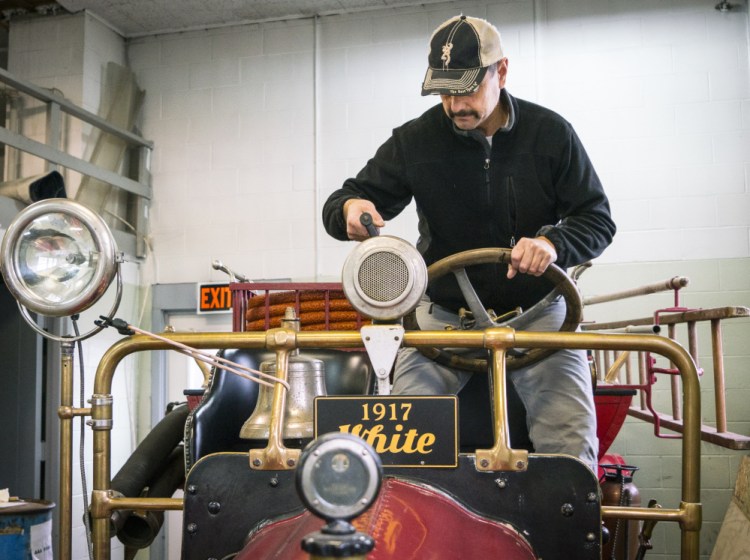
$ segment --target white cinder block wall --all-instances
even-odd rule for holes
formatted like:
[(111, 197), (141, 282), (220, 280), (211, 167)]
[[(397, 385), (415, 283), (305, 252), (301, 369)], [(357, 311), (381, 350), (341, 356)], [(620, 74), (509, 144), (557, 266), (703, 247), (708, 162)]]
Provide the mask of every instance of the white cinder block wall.
[[(219, 257), (253, 277), (336, 278), (349, 246), (327, 238), (317, 219), (322, 201), (347, 177), (357, 172), (394, 127), (437, 101), (419, 96), (429, 32), (442, 20), (460, 11), (487, 17), (500, 27), (510, 61), (509, 90), (519, 96), (532, 99), (559, 111), (577, 127), (607, 187), (619, 227), (617, 238), (600, 262), (644, 262), (667, 259), (746, 258), (750, 252), (748, 232), (750, 197), (747, 192), (749, 98), (747, 10), (719, 13), (702, 0), (664, 4), (624, 2), (461, 2), (415, 9), (402, 9), (140, 38), (129, 42), (129, 60), (147, 94), (144, 133), (155, 141), (153, 235), (159, 282), (219, 278), (210, 268), (211, 258)], [(386, 231), (414, 240), (412, 211)]]
[[(225, 280), (209, 267), (215, 257), (253, 278), (336, 279), (350, 245), (329, 239), (320, 226), (320, 208), (327, 195), (361, 167), (394, 127), (438, 101), (419, 96), (429, 34), (439, 22), (459, 12), (491, 19), (501, 29), (510, 61), (509, 91), (557, 110), (575, 125), (606, 185), (619, 229), (616, 241), (581, 280), (583, 292), (593, 294), (628, 288), (681, 274), (692, 277), (682, 302), (695, 307), (750, 305), (750, 140), (750, 94), (747, 2), (737, 1), (738, 8), (722, 15), (706, 0), (643, 1), (521, 0), (514, 2), (458, 2), (320, 18), (228, 27), (127, 40), (127, 60), (147, 94), (141, 128), (154, 143), (151, 265), (141, 284)], [(679, 503), (676, 443), (652, 438), (650, 425), (630, 420), (612, 448), (643, 469), (637, 474), (644, 500), (655, 496), (667, 508)], [(741, 453), (703, 444), (704, 558), (708, 558), (729, 499)], [(747, 408), (750, 325), (742, 319), (724, 329), (732, 430), (749, 434), (750, 416)], [(647, 315), (655, 308), (672, 304), (670, 295), (587, 309), (587, 321)], [(679, 558), (679, 537), (675, 526), (659, 523), (655, 536), (654, 560)], [(414, 241), (416, 237), (414, 211), (410, 207), (384, 231)]]

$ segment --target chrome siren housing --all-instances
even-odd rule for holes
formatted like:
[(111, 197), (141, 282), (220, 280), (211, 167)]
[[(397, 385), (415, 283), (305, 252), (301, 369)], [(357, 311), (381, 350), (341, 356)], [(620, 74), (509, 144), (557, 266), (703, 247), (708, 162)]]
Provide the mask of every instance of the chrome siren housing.
[(370, 238), (358, 244), (345, 261), (342, 273), (342, 281), (344, 293), (354, 308), (362, 314), (378, 321), (389, 321), (399, 319), (413, 310), (417, 305), (424, 294), (427, 286), (427, 269), (421, 254), (409, 243), (399, 238), (391, 236), (380, 236)]

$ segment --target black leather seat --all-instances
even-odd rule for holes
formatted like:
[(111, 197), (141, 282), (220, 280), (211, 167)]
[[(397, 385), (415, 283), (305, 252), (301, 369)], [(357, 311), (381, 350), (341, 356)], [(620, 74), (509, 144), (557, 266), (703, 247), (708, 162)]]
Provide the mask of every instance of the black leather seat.
[[(246, 452), (251, 446), (250, 442), (239, 437), (243, 424), (254, 411), (260, 385), (243, 377), (221, 370), (213, 370), (211, 381), (201, 402), (189, 416), (185, 430), (186, 471), (201, 457), (216, 452), (237, 451)], [(368, 356), (363, 352), (328, 349), (305, 351), (305, 357), (320, 359), (325, 362), (326, 387), (328, 395), (356, 395), (371, 394), (374, 382), (374, 376)], [(222, 357), (257, 370), (263, 361), (276, 359), (274, 353), (257, 349), (233, 349), (220, 352)]]
[[(229, 451), (246, 452), (253, 443), (238, 437), (243, 424), (254, 411), (258, 396), (259, 384), (223, 370), (213, 371), (209, 387), (200, 403), (188, 417), (185, 430), (186, 471), (200, 458), (212, 453)], [(494, 441), (487, 374), (475, 374), (459, 394), (459, 439), (462, 452), (491, 447)], [(305, 356), (325, 361), (326, 388), (329, 395), (354, 395), (373, 394), (375, 376), (367, 354), (363, 352), (331, 349), (305, 351)], [(508, 401), (509, 430), (513, 447), (531, 449), (525, 422), (526, 412), (511, 382), (507, 388)], [(224, 358), (258, 370), (263, 361), (275, 359), (274, 353), (263, 350), (236, 349), (219, 352)]]

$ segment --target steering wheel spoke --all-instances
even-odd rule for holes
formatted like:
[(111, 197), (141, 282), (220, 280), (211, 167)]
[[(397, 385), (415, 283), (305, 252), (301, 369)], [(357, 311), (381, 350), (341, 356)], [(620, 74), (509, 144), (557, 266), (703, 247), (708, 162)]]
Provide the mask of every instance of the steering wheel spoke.
[(482, 329), (498, 325), (492, 319), (480, 300), (469, 279), (465, 268), (461, 268), (453, 271), (455, 277), (457, 281), (466, 302), (474, 318), (476, 329)]

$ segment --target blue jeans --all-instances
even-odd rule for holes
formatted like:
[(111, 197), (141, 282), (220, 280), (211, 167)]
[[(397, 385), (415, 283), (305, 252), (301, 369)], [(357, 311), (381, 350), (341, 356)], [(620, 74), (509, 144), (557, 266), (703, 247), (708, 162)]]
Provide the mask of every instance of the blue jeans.
[[(537, 453), (567, 454), (579, 458), (596, 472), (598, 461), (598, 439), (596, 433), (596, 421), (591, 374), (584, 350), (563, 349), (532, 365), (511, 371), (509, 375), (527, 411), (527, 423), (530, 438)], [(422, 395), (457, 394), (473, 373), (440, 365), (423, 355), (416, 348), (404, 348), (399, 352), (394, 371), (393, 394)], [(417, 320), (422, 330), (444, 330), (447, 325), (459, 328), (458, 316), (424, 299), (417, 308)], [(565, 303), (561, 300), (550, 305), (542, 316), (538, 317), (526, 330), (531, 331), (557, 331), (565, 316)], [(477, 349), (459, 349), (469, 354), (476, 354)]]

